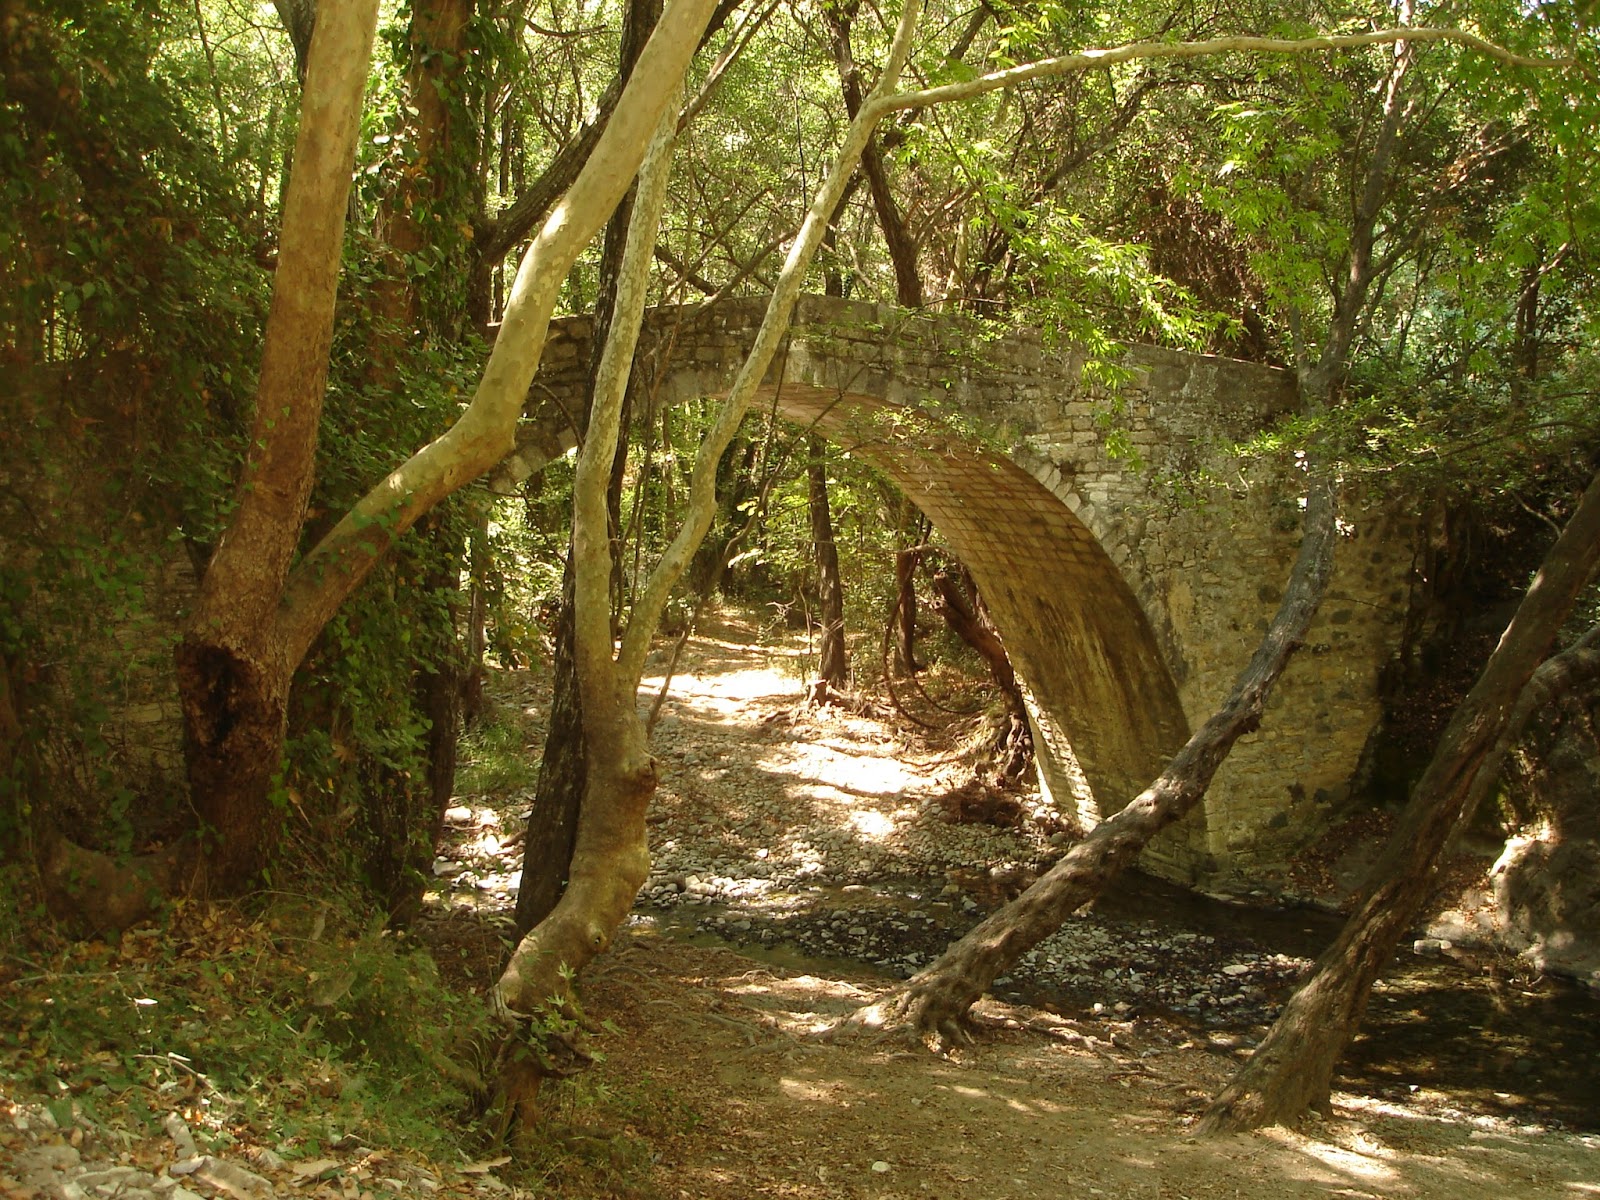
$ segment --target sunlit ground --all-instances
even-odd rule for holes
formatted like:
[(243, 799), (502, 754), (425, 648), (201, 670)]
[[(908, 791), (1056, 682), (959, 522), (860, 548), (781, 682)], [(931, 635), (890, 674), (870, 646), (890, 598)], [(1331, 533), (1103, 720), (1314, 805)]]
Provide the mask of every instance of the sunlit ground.
[[(927, 781), (926, 771), (907, 764), (886, 745), (882, 723), (834, 712), (829, 719), (830, 728), (804, 740), (750, 745), (751, 759), (738, 765), (772, 778), (785, 795), (806, 804), (814, 816), (851, 831), (864, 842), (887, 841), (915, 816)], [(753, 708), (776, 711), (801, 705), (803, 688), (795, 649), (764, 650), (768, 666), (731, 669), (719, 650), (734, 648), (747, 655), (750, 648), (711, 639), (694, 638), (672, 680), (667, 709), (686, 723), (717, 725), (747, 724)], [(647, 706), (661, 687), (662, 675), (646, 679), (640, 693)], [(701, 776), (715, 779), (726, 766), (715, 762), (701, 766)]]

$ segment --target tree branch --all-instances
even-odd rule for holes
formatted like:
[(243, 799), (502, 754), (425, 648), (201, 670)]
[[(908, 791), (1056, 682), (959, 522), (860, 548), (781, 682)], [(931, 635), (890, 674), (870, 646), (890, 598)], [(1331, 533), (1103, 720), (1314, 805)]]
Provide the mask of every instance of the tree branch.
[(672, 589), (710, 526), (715, 503), (715, 477), (717, 464), (739, 426), (790, 323), (805, 274), (875, 125), (890, 109), (888, 105), (909, 54), (921, 0), (906, 0), (896, 34), (878, 83), (849, 128), (821, 189), (815, 196), (779, 276), (763, 322), (717, 418), (700, 447), (691, 476), (690, 495), (684, 522), (640, 593), (624, 636), (619, 662), (628, 678), (640, 679), (651, 640)]
[(673, 0), (652, 34), (594, 150), (562, 200), (553, 209), (518, 270), (498, 336), (473, 399), (454, 424), (368, 492), (297, 566), (288, 583), (278, 617), (291, 663), (301, 659), (330, 616), (399, 536), (441, 499), (485, 473), (514, 449), (515, 429), (542, 352), (556, 298), (570, 266), (606, 220), (633, 181), (663, 105), (675, 95), (713, 9), (714, 0)]
[(887, 97), (883, 102), (888, 110), (901, 110), (968, 99), (1039, 78), (1059, 76), (1142, 59), (1186, 59), (1232, 53), (1296, 54), (1355, 48), (1406, 41), (1428, 43), (1451, 42), (1473, 49), (1508, 65), (1536, 68), (1563, 68), (1575, 65), (1576, 59), (1531, 57), (1517, 54), (1476, 35), (1457, 30), (1421, 27), (1383, 30), (1359, 35), (1330, 35), (1293, 39), (1246, 36), (1231, 36), (1180, 43), (1133, 43), (1109, 49), (1096, 49), (1032, 62), (960, 82)]

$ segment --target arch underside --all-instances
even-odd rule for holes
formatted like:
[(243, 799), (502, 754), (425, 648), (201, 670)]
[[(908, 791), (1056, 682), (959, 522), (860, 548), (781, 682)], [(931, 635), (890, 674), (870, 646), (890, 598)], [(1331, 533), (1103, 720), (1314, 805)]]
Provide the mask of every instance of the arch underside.
[[(1059, 804), (1063, 785), (1075, 792), (1080, 815), (1096, 817), (1115, 811), (1152, 781), (1188, 735), (1187, 719), (1149, 622), (1123, 575), (1087, 527), (1044, 486), (1007, 458), (952, 435), (928, 414), (869, 395), (796, 383), (763, 387), (760, 402), (882, 470), (937, 527), (979, 585), (1035, 706), (1034, 716), (1055, 763), (1041, 765)], [(1075, 758), (1081, 779), (1067, 766)]]

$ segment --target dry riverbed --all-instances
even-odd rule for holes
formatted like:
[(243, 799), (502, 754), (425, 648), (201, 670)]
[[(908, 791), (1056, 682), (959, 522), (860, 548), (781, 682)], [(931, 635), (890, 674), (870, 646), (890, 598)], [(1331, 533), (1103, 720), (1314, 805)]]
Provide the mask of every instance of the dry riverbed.
[[(245, 1098), (195, 1086), (176, 1063), (161, 1094), (138, 1097), (166, 1117), (152, 1137), (106, 1108), (92, 1121), (65, 1097), (0, 1093), (0, 1196), (7, 1200), (205, 1200), (576, 1197), (1032, 1200), (1372, 1197), (1573, 1200), (1600, 1195), (1600, 1135), (1564, 1129), (1537, 1104), (1554, 1059), (1476, 1041), (1484, 1022), (1465, 1035), (1488, 1074), (1481, 1085), (1436, 1085), (1407, 1066), (1345, 1077), (1332, 1114), (1298, 1128), (1201, 1141), (1189, 1133), (1196, 1114), (1232, 1071), (1329, 925), (1315, 913), (1260, 914), (1218, 903), (1157, 896), (1142, 883), (1070, 923), (976, 1008), (982, 1032), (974, 1049), (941, 1059), (896, 1040), (820, 1038), (833, 1021), (890, 989), (1061, 851), (1047, 821), (1022, 832), (945, 819), (970, 774), (957, 745), (935, 740), (880, 709), (813, 711), (800, 706), (805, 671), (798, 651), (761, 647), (755, 630), (733, 618), (691, 643), (654, 742), (664, 782), (650, 821), (655, 868), (628, 925), (583, 981), (589, 1016), (607, 1023), (593, 1068), (547, 1090), (540, 1134), (519, 1157), (485, 1146), (475, 1161), (434, 1162), (414, 1149), (329, 1129), (317, 1147), (263, 1137)], [(437, 887), (416, 930), (458, 985), (486, 987), (502, 957), (520, 861), (516, 839), (528, 800), (520, 794), (460, 796), (436, 867)], [(525, 711), (529, 746), (537, 748), (546, 678), (524, 673), (497, 680), (498, 702)], [(1413, 992), (1397, 984), (1374, 1003), (1412, 1005)], [(1565, 1036), (1543, 1026), (1529, 1035), (1547, 1050)], [(1572, 1050), (1568, 1067), (1583, 1073), (1592, 1057)], [(1399, 1064), (1404, 1046), (1383, 1048), (1383, 1062)]]
[[(1061, 851), (1047, 834), (949, 823), (947, 797), (970, 777), (958, 753), (885, 714), (802, 708), (803, 671), (793, 650), (762, 648), (754, 630), (733, 619), (691, 642), (653, 742), (664, 782), (651, 818), (654, 869), (627, 928), (584, 987), (590, 1012), (619, 1026), (591, 1080), (654, 1111), (640, 1197), (942, 1197), (959, 1200), (1089, 1197), (1577, 1197), (1600, 1194), (1600, 1138), (1533, 1123), (1469, 1096), (1409, 1084), (1382, 1094), (1339, 1093), (1331, 1119), (1217, 1141), (1188, 1135), (1195, 1113), (1228, 1076), (1308, 958), (1228, 934), (1224, 926), (1176, 931), (1110, 904), (1077, 920), (1016, 969), (977, 1010), (986, 1031), (975, 1049), (941, 1060), (896, 1041), (828, 1041), (815, 1035), (840, 1016), (884, 993)], [(505, 910), (516, 866), (495, 850), (516, 824), (493, 805), (465, 803), (455, 814), (460, 849), (442, 864), (441, 922), (464, 922)], [(1282, 923), (1315, 939), (1317, 915), (1288, 913)]]

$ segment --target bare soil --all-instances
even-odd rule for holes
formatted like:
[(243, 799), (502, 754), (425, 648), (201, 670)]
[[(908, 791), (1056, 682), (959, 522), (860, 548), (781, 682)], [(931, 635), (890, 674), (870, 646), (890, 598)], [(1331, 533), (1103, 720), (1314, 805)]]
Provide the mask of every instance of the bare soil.
[[(1459, 1200), (1600, 1195), (1600, 1138), (1518, 1125), (1456, 1096), (1421, 1089), (1400, 1103), (1352, 1093), (1336, 1094), (1334, 1112), (1303, 1127), (1201, 1141), (1189, 1134), (1195, 1116), (1244, 1054), (1161, 1019), (1056, 1014), (986, 999), (975, 1012), (984, 1029), (975, 1048), (943, 1059), (897, 1040), (827, 1039), (833, 1020), (883, 995), (896, 981), (871, 967), (833, 959), (784, 964), (674, 937), (645, 904), (584, 982), (589, 1014), (615, 1027), (599, 1041), (605, 1061), (554, 1093), (544, 1134), (560, 1143), (603, 1148), (550, 1160), (543, 1181), (563, 1196), (941, 1198), (948, 1200), (1040, 1200), (1064, 1197), (1438, 1197)], [(931, 843), (927, 809), (967, 778), (959, 754), (885, 711), (807, 713), (801, 706), (805, 671), (796, 649), (763, 650), (753, 627), (732, 618), (691, 645), (669, 699), (659, 747), (664, 785), (652, 821), (658, 861), (760, 859), (843, 881), (816, 848), (843, 828), (860, 863), (925, 871), (984, 853), (1022, 859), (1038, 847), (1023, 834), (945, 825), (959, 853)], [(471, 870), (469, 886), (441, 894), (435, 933), (504, 912), (512, 863), (482, 850), (500, 850), (492, 813), (471, 808), (480, 854), (461, 843), (451, 857)]]
[[(574, 1198), (578, 1200), (742, 1200), (755, 1197), (992, 1200), (1083, 1198), (1340, 1197), (1573, 1200), (1600, 1195), (1600, 1137), (1526, 1124), (1513, 1089), (1535, 1093), (1543, 1077), (1527, 1050), (1565, 1037), (1517, 1017), (1522, 1050), (1491, 1045), (1487, 1020), (1468, 1034), (1493, 1081), (1474, 1088), (1407, 1084), (1398, 1072), (1380, 1090), (1336, 1093), (1333, 1113), (1300, 1127), (1204, 1141), (1190, 1135), (1196, 1114), (1230, 1074), (1254, 1034), (1112, 1005), (1054, 1012), (988, 999), (977, 1007), (977, 1045), (949, 1058), (892, 1039), (827, 1039), (834, 1021), (896, 986), (887, 969), (839, 955), (808, 957), (767, 944), (744, 954), (693, 932), (697, 913), (719, 929), (796, 904), (855, 903), (869, 889), (854, 879), (924, 878), (923, 893), (957, 917), (1001, 900), (1051, 848), (1049, 823), (1020, 831), (947, 823), (949, 795), (971, 789), (961, 725), (942, 740), (870, 702), (853, 709), (805, 710), (803, 647), (768, 648), (752, 624), (732, 618), (691, 644), (655, 742), (664, 781), (651, 821), (657, 869), (629, 924), (582, 982), (600, 1061), (572, 1079), (545, 1087), (541, 1120), (514, 1152), (484, 1144), (476, 1161), (432, 1162), (418, 1149), (331, 1134), (308, 1161), (303, 1144), (271, 1141), (250, 1104), (286, 1102), (297, 1086), (339, 1093), (338, 1080), (281, 1081), (257, 1099), (196, 1091), (178, 1062), (161, 1088), (128, 1090), (165, 1119), (165, 1135), (107, 1105), (90, 1121), (62, 1089), (30, 1095), (10, 1084), (37, 1071), (0, 1070), (0, 1196), (10, 1200), (196, 1200), (307, 1197), (330, 1200)], [(460, 796), (426, 917), (417, 926), (445, 973), (463, 988), (484, 989), (495, 976), (509, 929), (527, 795)], [(498, 702), (522, 711), (528, 751), (536, 754), (546, 698), (540, 677), (523, 671), (497, 679)], [(257, 962), (277, 962), (270, 928), (195, 909), (214, 942), (258, 947)], [(190, 1128), (225, 1148), (196, 1158)], [(148, 932), (129, 934), (120, 953), (135, 959)]]

